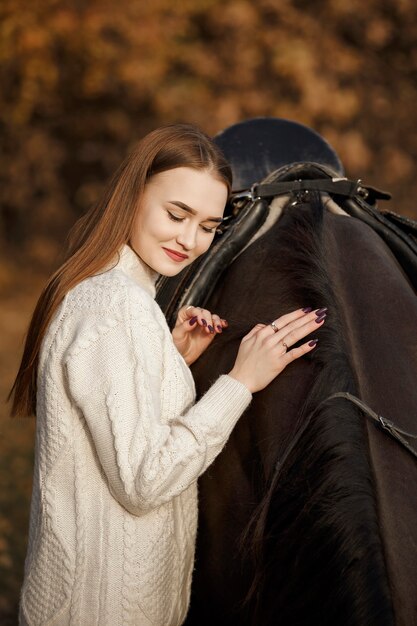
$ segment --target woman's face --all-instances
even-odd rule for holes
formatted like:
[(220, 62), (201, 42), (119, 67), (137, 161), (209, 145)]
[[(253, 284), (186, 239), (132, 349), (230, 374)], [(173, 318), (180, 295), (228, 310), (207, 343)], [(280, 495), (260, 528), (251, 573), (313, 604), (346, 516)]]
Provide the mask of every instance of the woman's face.
[(153, 176), (147, 183), (133, 227), (130, 244), (143, 261), (156, 272), (166, 276), (174, 276), (208, 249), (214, 237), (216, 228), (221, 221), (227, 198), (227, 186), (208, 171), (191, 169), (187, 167), (179, 167)]

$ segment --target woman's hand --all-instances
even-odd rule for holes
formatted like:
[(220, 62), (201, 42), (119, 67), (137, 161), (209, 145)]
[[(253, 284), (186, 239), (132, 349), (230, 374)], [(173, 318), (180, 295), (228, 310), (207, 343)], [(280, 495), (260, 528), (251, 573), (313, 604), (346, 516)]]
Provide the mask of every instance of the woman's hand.
[(221, 333), (228, 325), (227, 321), (205, 309), (192, 306), (182, 307), (179, 311), (175, 326), (172, 332), (173, 339), (176, 346), (188, 365), (190, 365), (203, 353), (213, 340), (217, 334)]
[(326, 316), (326, 309), (321, 309), (311, 312), (300, 309), (279, 318), (270, 324), (258, 324), (242, 339), (235, 363), (229, 375), (246, 385), (252, 393), (256, 392), (266, 387), (289, 363), (314, 349), (318, 340), (314, 339), (304, 343), (299, 348), (289, 349), (297, 342), (322, 326)]

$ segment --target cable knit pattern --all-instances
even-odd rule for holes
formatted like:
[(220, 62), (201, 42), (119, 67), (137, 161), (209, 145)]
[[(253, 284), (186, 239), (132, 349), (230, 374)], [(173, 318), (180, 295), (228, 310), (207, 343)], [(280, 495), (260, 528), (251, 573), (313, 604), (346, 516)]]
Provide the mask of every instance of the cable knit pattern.
[(164, 317), (154, 298), (156, 276), (126, 244), (105, 271), (80, 283), (66, 295), (53, 320), (43, 341), (39, 364), (37, 410), (37, 432), (29, 543), (21, 601), (20, 624), (34, 626), (178, 626), (185, 620), (189, 599), (197, 519), (197, 479), (222, 449), (232, 429), (252, 398), (246, 386), (226, 375), (220, 377), (197, 404), (191, 372), (176, 349)]
[[(88, 479), (86, 459), (84, 455), (76, 455), (74, 458), (73, 470), (74, 492), (74, 501), (75, 521), (76, 525), (75, 532), (75, 566), (77, 574), (74, 580), (70, 613), (70, 622), (73, 624), (82, 624), (81, 603), (83, 589), (87, 582), (85, 578), (86, 570), (85, 566), (86, 550), (86, 526), (88, 519), (88, 505), (85, 501), (83, 489), (84, 485)], [(83, 420), (80, 419), (75, 425), (74, 432), (77, 439), (83, 439), (85, 436)]]

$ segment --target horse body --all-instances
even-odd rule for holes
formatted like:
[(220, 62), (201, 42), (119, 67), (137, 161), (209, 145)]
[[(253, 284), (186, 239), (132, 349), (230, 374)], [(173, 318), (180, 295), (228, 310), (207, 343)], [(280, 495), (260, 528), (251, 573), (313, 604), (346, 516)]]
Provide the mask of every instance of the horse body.
[(318, 331), (319, 345), (311, 354), (291, 364), (271, 385), (257, 395), (233, 432), (226, 447), (200, 481), (200, 519), (191, 608), (186, 624), (190, 626), (250, 624), (275, 625), (410, 625), (417, 624), (416, 574), (417, 518), (416, 498), (417, 464), (411, 455), (372, 423), (357, 408), (344, 399), (326, 400), (333, 392), (350, 392), (405, 430), (416, 432), (417, 384), (417, 346), (416, 342), (417, 300), (405, 274), (383, 241), (367, 226), (355, 218), (329, 213), (319, 200), (287, 207), (279, 221), (235, 259), (206, 306), (229, 320), (230, 326), (194, 365), (193, 372), (200, 395), (205, 391), (220, 373), (231, 369), (240, 339), (257, 321), (267, 322), (300, 306), (329, 307), (328, 320)]
[[(357, 251), (348, 268), (339, 254), (332, 272), (332, 282), (338, 289), (341, 301), (345, 303), (344, 324), (349, 341), (350, 351), (359, 395), (374, 411), (394, 421), (398, 427), (417, 434), (417, 342), (416, 337), (417, 303), (416, 295), (398, 263), (377, 235), (354, 220), (348, 220), (348, 228), (353, 231), (348, 242), (354, 242)], [(417, 464), (415, 459), (393, 440), (367, 422), (367, 438), (377, 499), (379, 523), (392, 599), (398, 624), (411, 625), (417, 623), (417, 599), (414, 591), (417, 566), (417, 520), (416, 497)]]

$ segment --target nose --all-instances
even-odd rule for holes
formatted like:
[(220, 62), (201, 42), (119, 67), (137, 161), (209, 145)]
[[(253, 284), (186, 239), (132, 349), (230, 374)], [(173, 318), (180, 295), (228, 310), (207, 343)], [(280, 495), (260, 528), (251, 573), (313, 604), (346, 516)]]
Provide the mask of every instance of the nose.
[(197, 239), (197, 227), (194, 225), (189, 223), (183, 227), (177, 236), (177, 243), (181, 245), (184, 249), (188, 250), (192, 250), (196, 247)]

